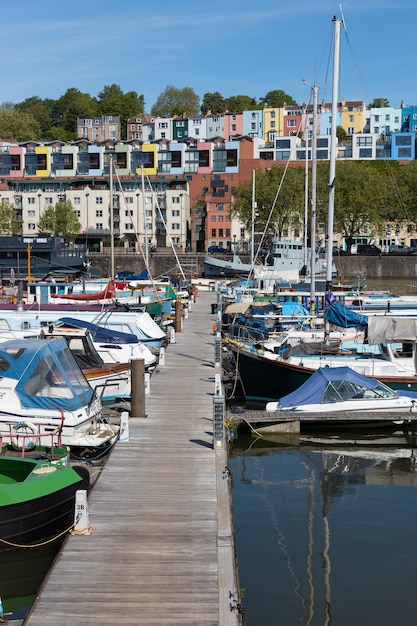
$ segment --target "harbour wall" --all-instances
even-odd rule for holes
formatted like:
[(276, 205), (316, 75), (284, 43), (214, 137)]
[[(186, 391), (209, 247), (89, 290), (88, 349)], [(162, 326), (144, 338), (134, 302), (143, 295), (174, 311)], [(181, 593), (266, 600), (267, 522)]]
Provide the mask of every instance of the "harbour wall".
[[(334, 261), (340, 277), (381, 278), (417, 278), (417, 255), (402, 256), (388, 255), (372, 256), (348, 255), (346, 256), (335, 256)], [(183, 253), (176, 256), (172, 251), (164, 250), (165, 251), (152, 252), (149, 257), (150, 272), (154, 278), (165, 275), (174, 276), (181, 276), (181, 268), (187, 278), (194, 277), (202, 277), (204, 270), (203, 266), (205, 253)], [(126, 250), (120, 251), (116, 250), (114, 256), (115, 273), (122, 270), (130, 270), (138, 274), (144, 270), (145, 264), (142, 254)], [(110, 253), (102, 252), (100, 253), (89, 253), (89, 259), (92, 267), (100, 270), (102, 276), (111, 276), (111, 258)], [(250, 257), (241, 256), (242, 262), (250, 262)]]

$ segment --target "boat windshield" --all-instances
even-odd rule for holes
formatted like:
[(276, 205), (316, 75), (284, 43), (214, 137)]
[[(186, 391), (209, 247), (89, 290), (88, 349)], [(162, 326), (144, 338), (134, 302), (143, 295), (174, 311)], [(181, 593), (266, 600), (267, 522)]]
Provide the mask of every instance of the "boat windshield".
[(85, 378), (81, 373), (76, 364), (72, 362), (73, 357), (69, 351), (60, 351), (55, 354), (57, 361), (49, 354), (42, 358), (31, 376), (26, 383), (24, 389), (25, 393), (29, 396), (56, 398), (66, 398), (71, 399), (84, 393), (89, 390), (89, 385)]
[(326, 387), (325, 393), (323, 395), (323, 403), (330, 403), (344, 401), (352, 399), (370, 399), (393, 398), (397, 397), (396, 393), (381, 383), (371, 388), (344, 380), (338, 381), (329, 381)]

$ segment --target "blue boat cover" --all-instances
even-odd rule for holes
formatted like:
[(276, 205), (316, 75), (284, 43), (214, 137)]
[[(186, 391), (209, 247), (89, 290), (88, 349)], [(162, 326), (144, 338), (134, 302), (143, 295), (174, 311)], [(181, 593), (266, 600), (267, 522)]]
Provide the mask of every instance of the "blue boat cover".
[(137, 336), (133, 334), (107, 328), (105, 328), (99, 325), (79, 319), (64, 317), (58, 320), (58, 323), (66, 326), (70, 326), (74, 328), (83, 328), (89, 330), (94, 341), (111, 344), (118, 344), (139, 343), (139, 340)]
[[(377, 379), (365, 377), (346, 366), (344, 367), (329, 367), (319, 368), (297, 389), (279, 400), (279, 404), (281, 408), (290, 408), (296, 406), (325, 403), (330, 402), (325, 397), (326, 391), (328, 397), (328, 386), (330, 385), (337, 390), (344, 401), (351, 398), (358, 393), (359, 388), (373, 389), (381, 384)], [(332, 401), (337, 401), (335, 396)]]
[(368, 317), (364, 315), (359, 314), (336, 302), (335, 301), (325, 312), (325, 317), (328, 322), (343, 328), (347, 328), (356, 327), (362, 330), (366, 330), (368, 323)]
[(76, 362), (64, 338), (59, 338), (48, 341), (30, 338), (22, 340), (11, 340), (0, 344), (0, 390), (2, 379), (17, 379), (16, 391), (21, 407), (40, 410), (56, 408), (68, 411), (76, 411), (90, 403), (95, 392), (91, 387)]

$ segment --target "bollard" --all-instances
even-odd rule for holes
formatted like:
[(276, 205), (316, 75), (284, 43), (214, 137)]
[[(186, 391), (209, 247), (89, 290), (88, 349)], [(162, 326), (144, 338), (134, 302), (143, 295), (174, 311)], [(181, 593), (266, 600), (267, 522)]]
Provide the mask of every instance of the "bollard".
[(187, 306), (184, 310), (184, 319), (188, 319), (188, 308)]
[(175, 331), (177, 332), (181, 332), (182, 330), (182, 304), (180, 300), (176, 300), (175, 305)]
[(158, 365), (160, 366), (164, 366), (165, 364), (165, 348), (163, 347), (161, 347), (159, 353)]
[(215, 367), (218, 367), (222, 365), (222, 341), (221, 337), (219, 333), (215, 336), (215, 357), (214, 361)]
[(146, 417), (145, 408), (145, 375), (144, 359), (132, 359), (131, 364), (131, 410), (130, 417)]
[(127, 411), (123, 411), (121, 414), (120, 427), (119, 441), (122, 442), (128, 442), (129, 440), (130, 433), (129, 432), (129, 415)]
[(89, 525), (88, 511), (87, 498), (87, 490), (77, 490), (75, 496), (74, 526), (73, 530), (74, 534), (79, 534), (88, 535), (92, 533), (91, 529)]
[(176, 342), (176, 335), (175, 330), (172, 326), (170, 329), (170, 342), (171, 344), (175, 344)]
[(215, 396), (222, 395), (222, 385), (221, 374), (217, 373), (216, 375), (215, 373)]

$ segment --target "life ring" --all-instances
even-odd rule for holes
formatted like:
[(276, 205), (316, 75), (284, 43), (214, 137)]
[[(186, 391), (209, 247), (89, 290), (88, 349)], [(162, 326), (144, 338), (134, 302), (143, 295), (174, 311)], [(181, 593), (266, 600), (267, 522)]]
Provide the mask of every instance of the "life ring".
[[(24, 449), (26, 451), (33, 450), (36, 446), (36, 439), (35, 435), (37, 431), (36, 425), (28, 422), (18, 422), (12, 427), (11, 436), (11, 444), (14, 450), (20, 451)], [(35, 439), (28, 438), (31, 434)]]

